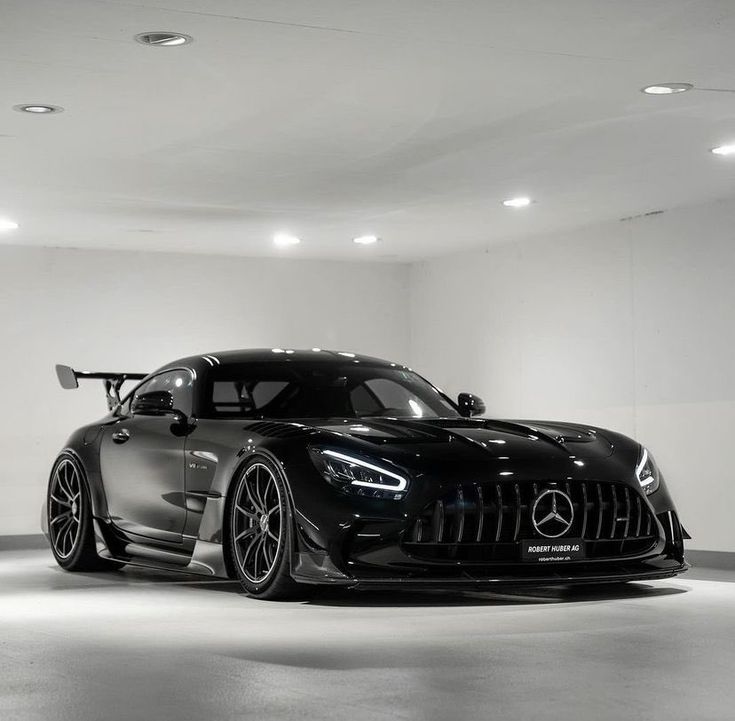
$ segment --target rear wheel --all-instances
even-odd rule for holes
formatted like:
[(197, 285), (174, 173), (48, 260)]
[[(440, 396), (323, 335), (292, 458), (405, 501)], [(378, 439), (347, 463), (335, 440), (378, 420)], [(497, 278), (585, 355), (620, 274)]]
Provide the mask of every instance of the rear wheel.
[(238, 578), (245, 591), (251, 596), (271, 600), (280, 600), (293, 597), (298, 587), (290, 575), (290, 550), (293, 542), (291, 510), (285, 481), (276, 467), (269, 461), (263, 458), (257, 458), (250, 461), (241, 472), (235, 484), (230, 505), (229, 532), (229, 545), (233, 563)]
[(58, 458), (53, 466), (49, 482), (47, 498), (47, 512), (48, 528), (52, 551), (57, 562), (64, 569), (70, 571), (85, 571), (108, 570), (118, 568), (123, 564), (99, 558), (96, 549), (89, 496), (81, 465), (72, 455), (65, 453)]

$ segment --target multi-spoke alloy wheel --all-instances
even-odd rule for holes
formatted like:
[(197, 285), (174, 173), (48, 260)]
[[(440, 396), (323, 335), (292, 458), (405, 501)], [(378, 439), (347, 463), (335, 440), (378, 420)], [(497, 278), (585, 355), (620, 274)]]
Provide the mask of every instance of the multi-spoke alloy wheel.
[(52, 544), (57, 557), (63, 560), (69, 558), (76, 548), (80, 537), (83, 499), (81, 478), (78, 470), (73, 462), (69, 458), (64, 458), (56, 465), (51, 481), (48, 500), (49, 508), (49, 533)]
[(293, 591), (294, 585), (289, 572), (290, 517), (286, 486), (277, 470), (264, 460), (254, 459), (242, 472), (235, 486), (231, 503), (230, 528), (230, 544), (237, 573), (246, 591), (252, 595), (264, 598), (284, 598)]
[(97, 552), (90, 499), (83, 468), (79, 460), (68, 452), (64, 452), (57, 458), (50, 475), (47, 497), (47, 516), (48, 534), (54, 556), (61, 567), (69, 571), (87, 571), (110, 570), (121, 567), (123, 563), (109, 559), (100, 558)]
[(261, 463), (254, 463), (245, 471), (239, 487), (234, 506), (233, 531), (233, 539), (238, 565), (244, 577), (252, 583), (259, 584), (266, 580), (273, 570), (282, 545), (282, 520), (283, 514), (281, 492), (273, 474), (268, 467)]

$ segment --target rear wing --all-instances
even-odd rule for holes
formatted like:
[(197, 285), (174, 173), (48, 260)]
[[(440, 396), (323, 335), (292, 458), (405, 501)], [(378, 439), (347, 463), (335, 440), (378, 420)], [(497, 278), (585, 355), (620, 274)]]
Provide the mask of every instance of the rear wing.
[(78, 379), (101, 379), (104, 384), (108, 409), (111, 410), (120, 403), (120, 389), (126, 380), (143, 380), (148, 374), (140, 373), (122, 373), (78, 371), (69, 366), (57, 364), (55, 367), (60, 386), (65, 389), (75, 389), (79, 387)]

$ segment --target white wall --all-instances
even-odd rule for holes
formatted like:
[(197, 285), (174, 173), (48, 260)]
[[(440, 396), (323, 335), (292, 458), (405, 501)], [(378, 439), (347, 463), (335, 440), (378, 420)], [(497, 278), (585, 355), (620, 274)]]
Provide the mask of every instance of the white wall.
[(70, 250), (0, 246), (0, 397), (3, 403), (0, 412), (0, 534), (38, 533), (41, 505), (50, 464), (72, 429), (104, 414), (106, 408), (101, 381), (84, 383), (78, 391), (64, 391), (58, 386), (53, 367), (59, 361), (82, 369), (148, 371), (176, 358), (195, 353), (247, 347), (310, 347), (341, 348), (408, 361), (408, 265), (349, 263)]
[(248, 346), (339, 347), (406, 361), (453, 394), (466, 389), (483, 395), (493, 416), (578, 420), (613, 428), (634, 436), (652, 449), (665, 473), (693, 541), (691, 548), (735, 551), (735, 526), (729, 516), (735, 504), (735, 473), (729, 459), (735, 420), (735, 202), (723, 202), (491, 248), (487, 252), (452, 256), (409, 266), (42, 249), (0, 246), (0, 392), (3, 402), (0, 418), (0, 534), (35, 533), (48, 468), (69, 430), (105, 412), (101, 384), (89, 383), (72, 392), (58, 388), (52, 366), (60, 361), (81, 367), (146, 371), (185, 354)]
[(466, 389), (483, 396), (493, 416), (584, 421), (633, 435), (651, 449), (664, 472), (686, 527), (694, 537), (690, 548), (735, 552), (735, 466), (731, 460), (735, 427), (735, 202), (730, 201), (671, 211), (658, 215), (490, 248), (487, 252), (462, 255), (418, 264), (412, 268), (411, 365), (453, 394)]

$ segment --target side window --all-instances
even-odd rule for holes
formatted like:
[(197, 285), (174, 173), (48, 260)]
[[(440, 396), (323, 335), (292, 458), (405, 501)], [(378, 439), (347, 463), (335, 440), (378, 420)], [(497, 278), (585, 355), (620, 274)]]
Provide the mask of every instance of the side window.
[[(162, 373), (152, 378), (137, 388), (133, 397), (133, 401), (141, 394), (157, 391), (167, 391), (172, 394), (174, 402), (174, 408), (188, 415), (192, 413), (193, 385), (193, 377), (191, 371), (179, 369)], [(129, 400), (122, 407), (129, 406)]]

